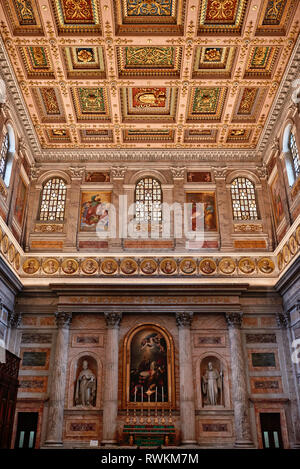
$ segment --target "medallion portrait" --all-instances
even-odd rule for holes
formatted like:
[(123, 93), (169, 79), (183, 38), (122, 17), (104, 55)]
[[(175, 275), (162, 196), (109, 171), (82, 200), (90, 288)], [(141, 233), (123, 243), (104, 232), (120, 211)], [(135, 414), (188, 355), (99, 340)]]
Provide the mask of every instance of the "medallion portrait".
[(233, 273), (235, 271), (236, 267), (236, 265), (232, 258), (226, 257), (228, 258), (223, 258), (219, 263), (219, 270), (223, 273), (228, 275)]
[(268, 258), (263, 258), (258, 261), (258, 267), (261, 272), (265, 274), (269, 274), (273, 272), (275, 268), (274, 262), (270, 259)]
[(136, 262), (132, 259), (125, 259), (121, 262), (120, 266), (121, 270), (124, 274), (130, 275), (134, 274), (137, 270), (138, 266)]
[(81, 269), (85, 274), (90, 275), (94, 274), (98, 269), (98, 264), (96, 260), (92, 258), (86, 258), (81, 264)]
[(216, 264), (214, 260), (210, 259), (203, 259), (200, 263), (200, 269), (201, 273), (208, 275), (209, 275), (213, 274), (216, 270)]
[(144, 259), (141, 263), (140, 268), (142, 272), (146, 275), (150, 275), (157, 271), (157, 263), (152, 259)]
[(300, 226), (298, 226), (296, 230), (296, 239), (299, 246), (300, 244)]
[(36, 273), (39, 269), (40, 265), (37, 259), (33, 258), (28, 258), (23, 264), (23, 270), (26, 274), (31, 275)]
[(104, 274), (112, 275), (112, 274), (116, 273), (118, 269), (118, 265), (116, 261), (113, 259), (107, 259), (101, 262), (101, 269)]
[(57, 272), (59, 267), (59, 263), (56, 258), (51, 258), (45, 260), (42, 265), (42, 269), (44, 272), (45, 273), (51, 275)]
[(247, 257), (248, 258), (242, 258), (239, 262), (238, 266), (239, 266), (240, 271), (246, 274), (250, 274), (254, 272), (255, 270), (255, 264), (253, 260)]
[(294, 236), (291, 236), (289, 239), (289, 246), (290, 250), (293, 255), (296, 253), (298, 248), (296, 240)]
[(190, 258), (186, 258), (188, 259), (183, 259), (180, 263), (180, 270), (185, 274), (189, 275), (194, 274), (197, 268), (197, 265), (194, 259)]
[(177, 271), (177, 265), (174, 259), (164, 259), (160, 264), (160, 269), (163, 273), (168, 275), (173, 274)]
[(77, 261), (74, 259), (67, 259), (62, 262), (62, 268), (63, 272), (69, 275), (71, 275), (77, 272), (79, 266)]
[(283, 256), (283, 259), (285, 263), (288, 263), (290, 260), (291, 255), (288, 245), (286, 244), (283, 248), (282, 252)]

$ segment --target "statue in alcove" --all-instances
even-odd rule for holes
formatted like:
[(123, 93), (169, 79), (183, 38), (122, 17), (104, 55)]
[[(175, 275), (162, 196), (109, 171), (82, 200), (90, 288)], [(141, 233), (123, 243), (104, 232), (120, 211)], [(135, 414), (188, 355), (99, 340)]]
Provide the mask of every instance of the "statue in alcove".
[(217, 403), (222, 403), (222, 394), (223, 388), (222, 390), (223, 373), (221, 368), (220, 372), (215, 366), (214, 368), (212, 361), (209, 361), (205, 372), (202, 377), (202, 392), (204, 397), (204, 401), (206, 405), (212, 405), (214, 406), (219, 404)]
[(92, 370), (89, 367), (88, 361), (84, 360), (82, 363), (82, 369), (79, 374), (76, 384), (75, 399), (75, 405), (78, 406), (85, 406), (83, 407), (95, 406), (96, 388), (96, 377)]

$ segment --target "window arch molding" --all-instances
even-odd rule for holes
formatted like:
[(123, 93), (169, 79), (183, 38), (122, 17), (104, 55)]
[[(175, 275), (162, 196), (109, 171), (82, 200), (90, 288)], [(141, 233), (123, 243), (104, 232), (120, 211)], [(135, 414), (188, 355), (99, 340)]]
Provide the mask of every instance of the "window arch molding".
[(64, 180), (66, 184), (68, 190), (71, 186), (71, 179), (69, 175), (65, 172), (60, 170), (49, 170), (44, 173), (38, 177), (36, 185), (36, 189), (37, 188), (41, 189), (47, 180), (51, 179), (52, 178), (60, 178)]
[[(258, 190), (261, 189), (261, 184), (259, 178), (254, 174), (252, 172), (236, 170), (230, 174), (227, 178), (227, 182), (226, 186), (230, 193), (230, 203), (232, 215), (232, 219), (235, 221), (255, 221), (261, 219), (261, 215), (259, 207), (260, 205), (259, 203)], [(243, 178), (249, 181), (253, 185), (255, 201), (255, 209), (256, 217), (245, 218), (241, 217), (241, 218), (235, 216), (234, 211), (232, 193), (232, 183), (239, 178)], [(250, 215), (250, 209), (249, 212)]]
[[(290, 140), (292, 135), (295, 137), (296, 131), (295, 124), (290, 118), (285, 124), (282, 136), (282, 150), (286, 169), (289, 186), (292, 187), (299, 176), (299, 153), (300, 149), (297, 146), (297, 141), (296, 145), (298, 155), (298, 159), (297, 168), (296, 168), (293, 154), (291, 150), (291, 144)], [(297, 171), (298, 168), (298, 173)]]
[(164, 184), (168, 184), (172, 181), (168, 181), (164, 174), (163, 174), (159, 171), (151, 169), (147, 170), (141, 170), (135, 173), (131, 176), (127, 182), (129, 184), (134, 184), (134, 186), (142, 179), (146, 177), (151, 177), (158, 180), (162, 187)]
[(6, 121), (6, 122), (3, 129), (4, 130), (2, 135), (1, 144), (1, 148), (6, 135), (8, 136), (8, 145), (7, 149), (5, 166), (4, 173), (2, 177), (6, 186), (9, 188), (12, 171), (14, 159), (16, 148), (16, 141), (15, 132), (12, 124), (10, 121)]

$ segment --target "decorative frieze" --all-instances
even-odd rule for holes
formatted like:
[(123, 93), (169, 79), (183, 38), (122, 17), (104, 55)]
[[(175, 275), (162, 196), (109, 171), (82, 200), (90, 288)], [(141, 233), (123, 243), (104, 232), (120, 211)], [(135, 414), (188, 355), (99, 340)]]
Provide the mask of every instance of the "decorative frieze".
[(34, 231), (38, 233), (62, 233), (64, 228), (64, 225), (62, 224), (51, 224), (45, 223), (47, 224), (36, 224), (34, 228)]
[(245, 223), (241, 224), (234, 224), (234, 232), (249, 233), (253, 233), (262, 232), (263, 230), (263, 228), (261, 224), (248, 224)]

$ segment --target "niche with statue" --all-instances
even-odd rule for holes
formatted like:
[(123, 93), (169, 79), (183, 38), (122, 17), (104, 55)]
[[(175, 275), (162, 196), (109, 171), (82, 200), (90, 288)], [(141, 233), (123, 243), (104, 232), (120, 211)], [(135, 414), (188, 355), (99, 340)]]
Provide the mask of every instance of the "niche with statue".
[(87, 408), (96, 406), (97, 380), (97, 363), (95, 359), (90, 356), (84, 356), (79, 359), (77, 363), (76, 376), (74, 390), (74, 405), (77, 407), (85, 407)]
[(207, 356), (202, 360), (200, 369), (201, 373), (201, 382), (202, 404), (204, 406), (224, 406), (225, 399), (224, 392), (224, 371), (222, 363), (217, 357), (213, 356)]

